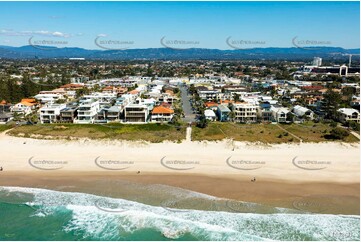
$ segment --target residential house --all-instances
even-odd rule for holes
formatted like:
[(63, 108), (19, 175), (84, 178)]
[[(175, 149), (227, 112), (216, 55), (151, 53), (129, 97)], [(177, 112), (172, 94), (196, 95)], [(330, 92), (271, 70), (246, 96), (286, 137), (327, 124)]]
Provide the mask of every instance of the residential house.
[(64, 99), (64, 96), (62, 94), (54, 93), (47, 93), (41, 92), (35, 96), (35, 99), (42, 103), (42, 104), (51, 103), (55, 103), (57, 100)]
[(218, 104), (214, 102), (207, 102), (203, 105), (207, 106), (205, 107), (211, 110), (216, 111), (218, 106)]
[(273, 117), (273, 121), (276, 121), (278, 123), (282, 123), (291, 122), (292, 118), (292, 116), (290, 110), (288, 108), (275, 106), (271, 106), (272, 115)]
[(65, 108), (61, 110), (60, 109), (59, 121), (63, 123), (73, 123), (75, 118), (77, 117), (78, 107), (79, 106), (75, 103), (69, 103), (71, 104), (67, 104)]
[(337, 110), (338, 115), (340, 122), (345, 123), (351, 121), (359, 123), (360, 121), (360, 113), (358, 110), (351, 108), (341, 108)]
[(6, 124), (13, 119), (13, 114), (9, 112), (0, 112), (0, 124)]
[(204, 113), (206, 120), (213, 121), (217, 120), (216, 119), (216, 115), (213, 110), (209, 109), (208, 109), (204, 111)]
[(293, 107), (293, 113), (299, 118), (306, 118), (310, 120), (313, 120), (314, 116), (314, 115), (313, 111), (307, 108), (303, 107), (299, 105), (297, 105)]
[(12, 109), (12, 104), (8, 103), (4, 100), (0, 102), (0, 113), (10, 113)]
[(157, 106), (152, 110), (151, 121), (154, 122), (170, 122), (172, 119), (174, 115), (174, 110), (171, 109), (163, 106)]
[(12, 112), (20, 114), (27, 115), (31, 113), (31, 112), (35, 110), (35, 106), (37, 106), (33, 103), (31, 103), (24, 101), (23, 101), (16, 104), (12, 107)]
[(122, 108), (118, 106), (114, 106), (110, 107), (107, 111), (106, 117), (109, 122), (118, 121), (119, 121), (121, 114)]
[(231, 110), (225, 105), (218, 105), (216, 113), (217, 116), (219, 121), (224, 122), (229, 121), (229, 116), (231, 112)]
[(268, 102), (263, 102), (259, 104), (257, 112), (258, 115), (258, 119), (261, 121), (267, 122), (271, 122), (273, 118), (271, 107), (270, 103)]

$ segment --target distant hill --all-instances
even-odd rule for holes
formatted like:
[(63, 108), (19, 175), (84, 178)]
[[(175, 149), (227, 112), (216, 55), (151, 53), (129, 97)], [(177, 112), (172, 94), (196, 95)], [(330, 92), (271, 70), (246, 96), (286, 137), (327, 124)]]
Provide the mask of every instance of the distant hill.
[(290, 48), (257, 48), (237, 50), (227, 50), (211, 49), (195, 48), (180, 50), (165, 48), (134, 49), (120, 50), (89, 50), (81, 48), (60, 48), (44, 46), (35, 46), (28, 45), (20, 47), (0, 46), (0, 58), (21, 59), (27, 59), (40, 58), (44, 59), (63, 58), (77, 58), (96, 59), (119, 60), (153, 59), (164, 60), (200, 60), (204, 59), (211, 60), (251, 59), (280, 60), (292, 60), (313, 58), (315, 56), (326, 58), (345, 58), (344, 54), (359, 54), (361, 49), (345, 49), (338, 47), (316, 47), (298, 48), (294, 47)]

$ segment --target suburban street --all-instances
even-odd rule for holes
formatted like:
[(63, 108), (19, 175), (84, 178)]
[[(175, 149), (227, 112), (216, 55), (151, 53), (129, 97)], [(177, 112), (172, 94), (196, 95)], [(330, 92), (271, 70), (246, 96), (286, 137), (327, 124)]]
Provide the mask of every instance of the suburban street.
[(188, 122), (194, 122), (195, 120), (195, 114), (193, 114), (192, 108), (190, 103), (191, 97), (188, 93), (187, 90), (186, 86), (182, 86), (184, 85), (180, 86), (181, 95), (182, 103), (182, 107), (184, 112), (185, 118), (184, 116), (183, 121)]

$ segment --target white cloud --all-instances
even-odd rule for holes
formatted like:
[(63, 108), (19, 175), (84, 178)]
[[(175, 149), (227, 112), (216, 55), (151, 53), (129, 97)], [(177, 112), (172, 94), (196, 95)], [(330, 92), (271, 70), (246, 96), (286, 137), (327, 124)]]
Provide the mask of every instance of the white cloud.
[(108, 35), (106, 34), (98, 34), (97, 37), (106, 37)]
[(54, 32), (42, 30), (38, 31), (17, 31), (2, 29), (4, 30), (0, 30), (0, 35), (9, 36), (32, 36), (36, 35), (41, 36), (47, 36), (56, 37), (67, 38), (72, 36), (69, 34), (56, 31)]

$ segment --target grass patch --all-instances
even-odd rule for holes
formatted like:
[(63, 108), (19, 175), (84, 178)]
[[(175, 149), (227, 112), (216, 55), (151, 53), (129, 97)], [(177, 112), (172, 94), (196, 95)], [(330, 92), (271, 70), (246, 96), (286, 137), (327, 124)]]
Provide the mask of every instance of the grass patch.
[[(333, 129), (326, 124), (320, 123), (307, 122), (303, 124), (279, 124), (285, 131), (273, 124), (242, 124), (227, 122), (213, 122), (203, 129), (195, 127), (193, 129), (192, 136), (192, 140), (198, 141), (207, 140), (211, 141), (220, 140), (227, 138), (230, 138), (237, 141), (260, 142), (267, 143), (283, 143), (288, 142), (295, 143), (299, 143), (299, 140), (290, 134), (300, 137), (304, 142), (322, 142), (331, 141), (323, 137)], [(351, 134), (345, 138), (344, 142), (358, 142), (360, 141)]]
[[(304, 122), (306, 123), (298, 124), (280, 124), (280, 126), (288, 131), (288, 132), (293, 134), (300, 138), (305, 142), (322, 142), (329, 141), (331, 140), (325, 138), (324, 136), (328, 134), (332, 129), (328, 124), (320, 123), (308, 122)], [(359, 141), (356, 137), (351, 134), (350, 134), (342, 141), (347, 142), (357, 142)]]
[(94, 124), (62, 124), (63, 128), (58, 128), (60, 124), (44, 124), (40, 125), (26, 125), (14, 128), (9, 134), (14, 135), (24, 134), (25, 137), (29, 137), (32, 135), (53, 136), (54, 138), (63, 137), (89, 138), (92, 139), (110, 139), (133, 140), (143, 140), (156, 143), (167, 140), (174, 141), (185, 139), (185, 127), (180, 128), (178, 131), (176, 127), (170, 125), (160, 124), (108, 124), (104, 125)]
[(12, 128), (14, 126), (5, 124), (4, 125), (0, 125), (0, 133)]

